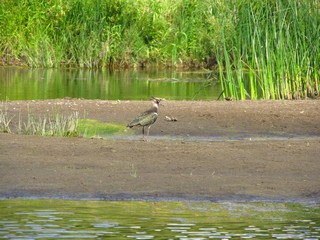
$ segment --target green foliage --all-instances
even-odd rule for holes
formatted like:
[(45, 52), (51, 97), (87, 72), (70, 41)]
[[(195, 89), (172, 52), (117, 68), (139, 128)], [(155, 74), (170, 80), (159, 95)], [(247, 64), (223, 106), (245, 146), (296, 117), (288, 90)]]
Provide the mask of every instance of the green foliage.
[(148, 63), (155, 63), (159, 65), (168, 65), (185, 64), (193, 62), (204, 62), (208, 59), (213, 57), (213, 48), (219, 40), (218, 23), (215, 19), (214, 14), (220, 14), (223, 3), (211, 0), (204, 1), (188, 0), (168, 1), (126, 0), (112, 0), (108, 1), (98, 0), (71, 0), (66, 2), (61, 0), (53, 0), (49, 1), (15, 0), (11, 1), (3, 1), (0, 11), (0, 56), (6, 63), (13, 59), (34, 67), (78, 66), (83, 67), (102, 67), (106, 66), (117, 67), (133, 66)]
[[(320, 55), (320, 44), (318, 40), (320, 36), (320, 6), (318, 2), (312, 0), (298, 1), (284, 0), (262, 1), (249, 1), (243, 0), (235, 5), (236, 12), (233, 24), (235, 27), (235, 33), (232, 39), (231, 48), (230, 43), (225, 40), (223, 53), (217, 52), (219, 67), (221, 74), (221, 83), (223, 87), (225, 96), (232, 96), (237, 99), (256, 99), (260, 95), (265, 99), (298, 99), (308, 97), (313, 97), (318, 94)], [(249, 75), (249, 84), (244, 81), (244, 75)]]
[[(290, 99), (316, 95), (318, 91), (320, 62), (320, 4), (314, 0), (282, 0), (260, 1), (243, 0), (239, 1), (227, 0), (166, 0), (162, 1), (140, 0), (72, 0), (68, 1), (56, 0), (3, 0), (0, 10), (0, 58), (4, 63), (20, 62), (35, 67), (48, 67), (69, 66), (94, 68), (107, 67), (124, 67), (151, 64), (162, 66), (216, 67), (219, 73), (224, 95), (233, 97), (237, 99), (256, 98), (261, 95), (266, 99)], [(249, 82), (243, 80), (249, 75)]]

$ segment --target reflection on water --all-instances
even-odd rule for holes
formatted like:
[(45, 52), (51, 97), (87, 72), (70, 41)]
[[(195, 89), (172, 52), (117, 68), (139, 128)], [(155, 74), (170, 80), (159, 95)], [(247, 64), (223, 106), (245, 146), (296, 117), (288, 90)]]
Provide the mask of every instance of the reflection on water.
[(116, 71), (81, 69), (39, 69), (0, 67), (0, 100), (21, 100), (44, 99), (52, 99), (68, 97), (89, 99), (124, 100), (122, 99), (131, 100), (135, 99), (138, 100), (147, 99), (151, 96), (156, 96), (174, 100), (189, 99), (217, 99), (221, 91), (219, 84), (215, 82), (208, 83), (207, 79), (208, 73), (202, 72), (179, 72), (172, 70), (150, 70), (146, 71), (132, 70)]
[(205, 203), (195, 202), (191, 203), (181, 202), (108, 202), (102, 201), (30, 200), (1, 200), (0, 205), (0, 238), (13, 239), (56, 239), (60, 238), (81, 239), (93, 238), (102, 239), (217, 239), (320, 239), (320, 205), (285, 203)]

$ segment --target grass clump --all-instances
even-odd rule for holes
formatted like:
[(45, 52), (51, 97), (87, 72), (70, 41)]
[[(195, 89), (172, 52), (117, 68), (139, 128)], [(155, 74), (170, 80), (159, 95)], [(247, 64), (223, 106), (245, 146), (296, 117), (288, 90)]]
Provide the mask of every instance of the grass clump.
[(9, 117), (6, 109), (3, 109), (5, 110), (0, 109), (0, 132), (5, 133), (11, 133), (10, 125), (12, 118)]
[(70, 115), (66, 116), (60, 113), (56, 113), (53, 117), (47, 116), (42, 116), (40, 115), (36, 117), (28, 112), (27, 122), (23, 122), (19, 118), (18, 129), (18, 133), (23, 134), (30, 135), (53, 136), (57, 136), (72, 137), (79, 136), (78, 127), (79, 120), (79, 116), (78, 112), (75, 112)]
[(123, 125), (114, 123), (107, 123), (92, 119), (81, 119), (78, 112), (73, 112), (70, 114), (65, 114), (58, 110), (54, 111), (54, 113), (40, 114), (34, 114), (30, 112), (29, 107), (26, 115), (22, 116), (21, 112), (20, 112), (17, 120), (15, 116), (10, 116), (6, 104), (2, 104), (0, 108), (0, 132), (5, 133), (13, 133), (29, 135), (50, 136), (77, 137), (81, 136), (86, 137), (95, 137), (118, 134), (127, 134), (127, 127)]
[(15, 133), (28, 135), (51, 136), (76, 137), (82, 136), (85, 137), (95, 137), (118, 134), (127, 134), (127, 129), (124, 125), (113, 123), (109, 123), (99, 122), (98, 120), (90, 119), (79, 119), (79, 112), (74, 112), (69, 115), (66, 115), (59, 112), (51, 115), (47, 114), (39, 115), (35, 115), (29, 112), (29, 110), (25, 120), (23, 121), (20, 113), (18, 123), (13, 125), (12, 121), (14, 117), (9, 117), (8, 111), (5, 109), (0, 109), (0, 132), (5, 133)]

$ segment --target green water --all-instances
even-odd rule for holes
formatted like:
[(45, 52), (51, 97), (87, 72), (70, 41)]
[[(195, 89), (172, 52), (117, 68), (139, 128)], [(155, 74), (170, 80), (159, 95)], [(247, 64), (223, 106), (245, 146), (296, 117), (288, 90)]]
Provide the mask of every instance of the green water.
[(78, 201), (72, 200), (28, 200), (14, 199), (14, 200), (0, 200), (0, 238), (11, 239), (58, 239), (62, 238), (73, 239), (187, 239), (242, 239), (246, 238), (255, 239), (320, 239), (320, 205), (316, 204), (281, 203), (239, 203), (165, 202), (119, 202), (82, 200)]
[(52, 99), (70, 97), (75, 98), (117, 100), (118, 99), (135, 100), (149, 99), (151, 95), (173, 100), (208, 99), (217, 99), (221, 91), (219, 83), (215, 82), (207, 83), (208, 72), (194, 72), (167, 70), (124, 70), (111, 72), (107, 70), (69, 69), (37, 69), (10, 67), (0, 67), (0, 100), (21, 100)]

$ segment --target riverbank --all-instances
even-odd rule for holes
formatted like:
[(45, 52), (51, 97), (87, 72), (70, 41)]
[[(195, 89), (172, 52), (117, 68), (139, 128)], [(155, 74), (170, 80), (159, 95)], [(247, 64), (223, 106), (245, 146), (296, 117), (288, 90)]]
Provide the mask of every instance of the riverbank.
[[(160, 110), (159, 118), (150, 131), (150, 142), (122, 138), (96, 139), (30, 136), (11, 134), (0, 134), (0, 198), (21, 197), (54, 197), (114, 199), (163, 199), (196, 200), (256, 200), (263, 199), (285, 201), (318, 201), (320, 196), (319, 178), (320, 168), (319, 162), (320, 148), (320, 119), (318, 115), (320, 111), (319, 101), (244, 101), (228, 102), (206, 101), (165, 101)], [(65, 99), (63, 100), (29, 101), (10, 101), (6, 103), (8, 113), (17, 116), (20, 111), (22, 119), (28, 111), (38, 114), (53, 111), (59, 108), (62, 112), (85, 111), (87, 118), (96, 119), (100, 121), (125, 124), (140, 112), (149, 107), (150, 103), (143, 101), (110, 101)], [(167, 122), (165, 116), (175, 117), (178, 121), (174, 122)], [(239, 141), (231, 136), (242, 136)], [(204, 136), (207, 141), (197, 141)], [(139, 128), (135, 134), (140, 135)]]

